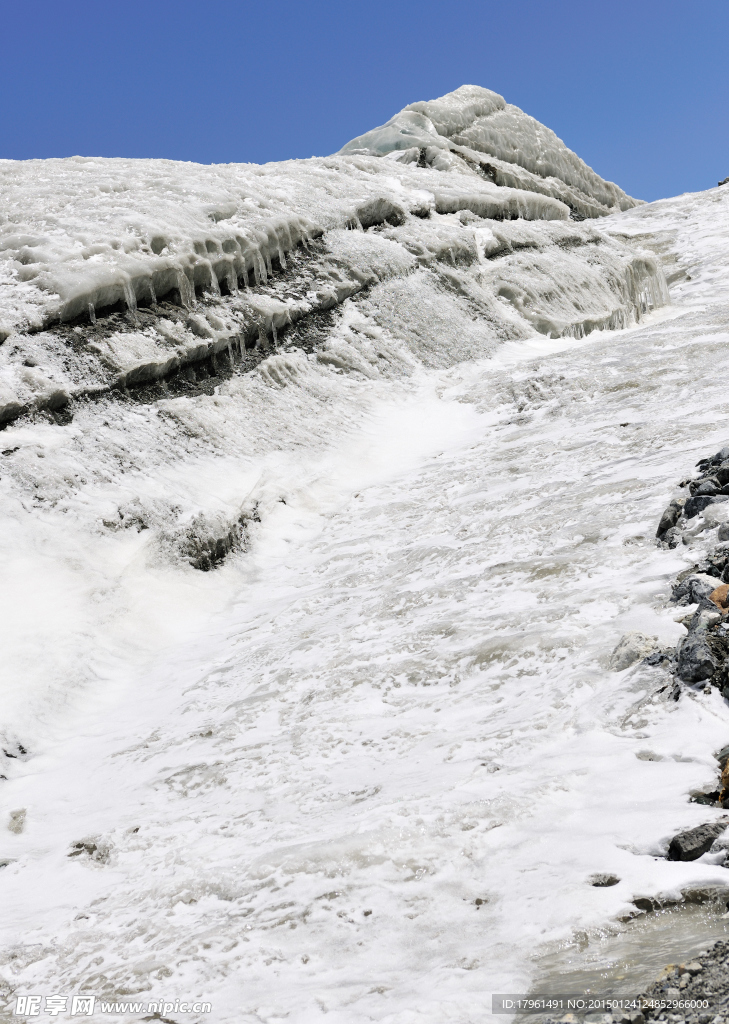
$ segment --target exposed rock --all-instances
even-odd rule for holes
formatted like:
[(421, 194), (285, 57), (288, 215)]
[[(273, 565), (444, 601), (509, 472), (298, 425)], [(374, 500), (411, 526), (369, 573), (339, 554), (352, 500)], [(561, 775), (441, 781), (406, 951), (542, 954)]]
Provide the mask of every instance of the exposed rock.
[(246, 543), (245, 518), (230, 523), (200, 514), (192, 520), (187, 528), (182, 530), (176, 540), (176, 546), (181, 556), (194, 568), (204, 571), (209, 571), (219, 566), (231, 551), (243, 549)]
[(729, 825), (729, 818), (725, 818), (718, 821), (707, 823), (692, 829), (677, 834), (671, 841), (667, 855), (667, 860), (678, 861), (692, 861), (697, 859), (709, 850), (718, 836), (724, 832)]
[(673, 588), (671, 602), (681, 605), (693, 604), (698, 602), (703, 598), (708, 599), (710, 594), (717, 588), (717, 577), (705, 573), (693, 572), (683, 578), (679, 577), (677, 584)]
[(663, 538), (668, 531), (675, 526), (682, 512), (686, 499), (674, 499), (669, 504), (663, 513), (657, 529), (656, 535), (659, 539)]
[(709, 792), (701, 792), (692, 794), (691, 798), (691, 802), (706, 806), (710, 806), (714, 807), (719, 806), (719, 798), (720, 794), (718, 790), (714, 790)]
[(721, 502), (729, 500), (729, 497), (722, 495), (698, 495), (688, 498), (683, 509), (684, 514), (687, 519), (693, 518), (710, 505), (716, 502)]
[(619, 1010), (612, 1014), (612, 1019), (615, 1024), (644, 1024), (645, 1019), (643, 1013), (640, 1011)]
[(670, 649), (662, 648), (652, 652), (643, 659), (643, 663), (648, 666), (654, 667), (670, 661), (673, 653)]
[(404, 222), (406, 215), (403, 209), (385, 198), (377, 198), (360, 205), (356, 210), (356, 214), (363, 228), (367, 229), (372, 226), (387, 223), (393, 226), (399, 226)]
[[(697, 571), (703, 572), (707, 575), (716, 577), (723, 582), (729, 582), (729, 578), (725, 578), (729, 561), (729, 550), (726, 545), (722, 545), (709, 554), (705, 560), (696, 567)], [(705, 522), (710, 521), (714, 518), (715, 511), (719, 508), (729, 511), (729, 507), (725, 506), (715, 506), (704, 515)]]
[(713, 591), (708, 596), (708, 600), (712, 601), (721, 611), (725, 611), (729, 609), (729, 584), (724, 583)]
[(590, 885), (594, 887), (611, 887), (620, 883), (620, 878), (614, 874), (610, 873), (600, 873), (591, 876), (588, 880)]
[(677, 671), (679, 677), (683, 682), (695, 683), (705, 679), (710, 679), (718, 669), (720, 663), (708, 642), (705, 631), (696, 631), (685, 638), (679, 648)]
[(701, 460), (697, 463), (697, 468), (702, 472), (704, 472), (712, 467), (721, 465), (725, 461), (729, 460), (729, 445), (721, 449), (713, 456), (709, 458)]
[(720, 783), (721, 787), (719, 792), (717, 801), (718, 805), (725, 809), (729, 806), (729, 766), (725, 765), (722, 770)]
[(112, 851), (112, 845), (107, 841), (103, 840), (99, 837), (90, 837), (71, 844), (71, 850), (67, 855), (70, 859), (84, 855), (96, 862), (105, 864), (109, 862)]
[(659, 539), (670, 548), (672, 549), (678, 546), (682, 538), (680, 527), (674, 526), (667, 530)]
[(692, 495), (700, 496), (703, 495), (713, 496), (720, 493), (722, 485), (716, 477), (714, 477), (693, 482), (690, 486), (690, 491)]
[[(688, 623), (684, 622), (690, 632), (706, 632), (721, 621), (722, 617), (722, 612), (707, 599), (702, 599), (698, 608), (693, 615), (689, 617)], [(707, 642), (711, 642), (707, 637)]]
[(625, 634), (612, 652), (609, 663), (610, 669), (614, 671), (623, 671), (638, 661), (654, 653), (658, 645), (657, 637), (649, 637), (637, 631), (632, 631)]
[[(688, 1024), (720, 1024), (727, 1018), (727, 999), (729, 995), (729, 941), (719, 941), (712, 948), (684, 964), (668, 965), (655, 982), (641, 997), (645, 1020), (666, 1019), (670, 1021), (684, 1021)], [(684, 1006), (666, 1007), (665, 1001), (672, 998), (681, 1000)]]

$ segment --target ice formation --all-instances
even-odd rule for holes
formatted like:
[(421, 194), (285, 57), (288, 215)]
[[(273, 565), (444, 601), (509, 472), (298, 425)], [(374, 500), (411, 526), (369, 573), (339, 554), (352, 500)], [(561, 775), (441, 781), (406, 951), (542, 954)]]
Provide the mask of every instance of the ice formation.
[[(0, 351), (0, 423), (32, 410), (57, 410), (83, 397), (163, 378), (220, 357), (234, 361), (295, 325), (374, 288), (371, 301), (406, 279), (412, 296), (423, 281), (464, 337), (478, 337), (482, 352), (494, 341), (536, 329), (546, 334), (579, 334), (600, 325), (625, 326), (643, 311), (667, 301), (660, 271), (650, 254), (640, 254), (592, 226), (578, 227), (573, 218), (634, 202), (588, 169), (546, 130), (487, 90), (465, 88), (397, 117), (438, 139), (433, 160), (413, 146), (399, 153), (393, 127), (375, 130), (369, 149), (357, 139), (334, 157), (261, 166), (173, 164), (167, 161), (74, 159), (0, 163), (0, 178), (6, 203), (0, 215), (0, 337), (7, 339)], [(497, 114), (511, 118), (521, 134), (503, 128), (504, 153), (520, 138), (519, 160), (485, 169), (480, 155), (437, 133), (487, 132), (486, 121)], [(475, 302), (488, 318), (474, 328), (467, 304)], [(172, 317), (160, 315), (160, 302), (177, 310)], [(550, 222), (537, 230), (527, 228), (526, 221)], [(559, 169), (564, 181), (541, 176)], [(450, 344), (443, 344), (442, 359), (449, 359)], [(579, 247), (589, 259), (569, 255)]]
[(654, 902), (722, 884), (726, 871), (710, 854), (688, 864), (664, 859), (671, 835), (701, 824), (710, 810), (688, 800), (716, 775), (712, 751), (728, 742), (729, 712), (717, 693), (664, 694), (662, 668), (609, 660), (628, 632), (671, 646), (683, 631), (666, 604), (670, 581), (720, 525), (705, 517), (680, 549), (660, 550), (652, 539), (672, 482), (700, 455), (725, 443), (728, 190), (635, 207), (534, 122), (490, 92), (469, 87), (399, 115), (367, 151), (259, 167), (97, 159), (3, 162), (0, 237), (0, 548), (4, 684), (0, 696), (4, 837), (0, 846), (0, 991), (10, 1007), (20, 993), (90, 993), (104, 999), (211, 999), (215, 1023), (485, 1020), (490, 992), (520, 992), (580, 961), (575, 936), (631, 935), (623, 920)]
[(478, 86), (465, 85), (439, 99), (411, 104), (384, 125), (354, 139), (343, 147), (342, 153), (383, 155), (400, 153), (398, 160), (416, 160), (445, 169), (467, 162), (496, 184), (548, 195), (567, 204), (576, 216), (592, 217), (634, 207), (637, 203), (616, 185), (601, 178), (573, 152), (550, 130), (496, 93)]

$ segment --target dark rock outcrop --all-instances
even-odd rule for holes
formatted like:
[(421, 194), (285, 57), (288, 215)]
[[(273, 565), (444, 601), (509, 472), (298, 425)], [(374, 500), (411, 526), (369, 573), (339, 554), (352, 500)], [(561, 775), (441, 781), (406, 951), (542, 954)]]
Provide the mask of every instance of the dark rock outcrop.
[(663, 513), (657, 529), (656, 535), (660, 540), (677, 523), (682, 513), (685, 499), (674, 499), (669, 504)]
[(698, 494), (686, 500), (683, 512), (687, 520), (696, 516), (710, 505), (715, 503), (729, 500), (729, 497), (724, 495), (716, 495)]
[(714, 842), (729, 826), (729, 818), (725, 818), (718, 821), (707, 823), (692, 829), (677, 834), (671, 841), (667, 855), (667, 860), (678, 861), (692, 861), (697, 859), (705, 853), (709, 851)]
[(683, 640), (679, 650), (677, 673), (680, 679), (685, 682), (694, 683), (711, 678), (719, 667), (719, 661), (714, 655), (707, 641), (706, 634), (702, 632), (691, 634)]

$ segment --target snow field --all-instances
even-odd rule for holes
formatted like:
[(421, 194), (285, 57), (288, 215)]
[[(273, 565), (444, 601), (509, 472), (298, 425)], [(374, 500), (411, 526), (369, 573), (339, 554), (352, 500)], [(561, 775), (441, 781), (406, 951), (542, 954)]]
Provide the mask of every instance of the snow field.
[[(669, 581), (713, 540), (715, 527), (697, 533), (692, 547), (666, 552), (653, 543), (659, 514), (695, 460), (726, 444), (728, 195), (719, 190), (642, 207), (592, 223), (484, 220), (472, 206), (438, 213), (437, 195), (490, 197), (504, 192), (472, 174), (359, 155), (259, 168), (199, 168), (155, 162), (68, 161), (3, 170), (20, 183), (14, 206), (38, 232), (45, 201), (52, 245), (42, 273), (69, 269), (75, 292), (42, 291), (10, 265), (5, 304), (13, 329), (0, 350), (12, 394), (28, 408), (23, 369), (98, 396), (73, 402), (71, 422), (22, 415), (3, 429), (0, 470), (2, 597), (4, 815), (25, 811), (23, 830), (3, 830), (0, 939), (4, 993), (88, 991), (103, 998), (211, 999), (215, 1024), (270, 1021), (482, 1022), (492, 994), (569, 976), (580, 939), (600, 957), (602, 936), (630, 936), (636, 899), (672, 899), (726, 879), (712, 854), (690, 864), (663, 860), (669, 837), (713, 814), (688, 798), (715, 780), (714, 751), (729, 740), (729, 712), (717, 693), (690, 692), (670, 701), (661, 667), (609, 671), (609, 652), (633, 628), (673, 644), (683, 633), (667, 603)], [(244, 295), (221, 294), (186, 272), (175, 313), (130, 300), (128, 312), (65, 326), (44, 319), (59, 302), (97, 296), (100, 280), (83, 268), (96, 255), (121, 290), (129, 256), (151, 274), (158, 258), (189, 268), (244, 258), (223, 244), (244, 227), (265, 268)], [(187, 345), (218, 346), (240, 367), (250, 330), (261, 334), (256, 364), (200, 394), (141, 396), (130, 386), (152, 366), (183, 357)], [(240, 545), (211, 573), (192, 567), (187, 544), (201, 522), (222, 535), (244, 521)], [(317, 229), (275, 258), (255, 226), (292, 214)], [(132, 190), (140, 246), (114, 248), (132, 209), (108, 183)], [(235, 182), (269, 205), (249, 215), (225, 205)], [(87, 232), (110, 247), (85, 259), (79, 246)], [(660, 264), (673, 252), (671, 306)], [(155, 215), (170, 255), (151, 249)], [(373, 202), (367, 231), (346, 221)], [(621, 879), (609, 889), (589, 884), (602, 871)]]

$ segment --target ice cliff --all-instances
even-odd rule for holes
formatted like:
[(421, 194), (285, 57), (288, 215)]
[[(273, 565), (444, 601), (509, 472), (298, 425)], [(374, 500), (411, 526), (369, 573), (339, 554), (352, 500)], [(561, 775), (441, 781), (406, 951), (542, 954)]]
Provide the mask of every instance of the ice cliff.
[(448, 170), (462, 162), (469, 164), (494, 183), (548, 196), (566, 204), (574, 217), (593, 217), (634, 207), (638, 203), (616, 185), (601, 178), (573, 152), (549, 129), (493, 91), (475, 85), (466, 85), (438, 99), (410, 104), (386, 123), (349, 142), (339, 152), (346, 154), (394, 155), (398, 161), (415, 162)]
[[(198, 366), (207, 380), (223, 362), (228, 372), (254, 364), (274, 346), (302, 348), (302, 335), (319, 315), (355, 297), (381, 330), (393, 330), (392, 308), (414, 358), (440, 361), (483, 354), (499, 341), (533, 333), (578, 336), (599, 326), (625, 326), (647, 309), (666, 302), (665, 284), (653, 258), (602, 231), (598, 222), (577, 222), (635, 204), (619, 188), (602, 180), (545, 128), (489, 90), (466, 86), (438, 100), (415, 104), (333, 156), (265, 165), (201, 165), (168, 161), (83, 158), (0, 163), (0, 185), (4, 199), (0, 219), (0, 424), (37, 411), (54, 413), (107, 392), (174, 378), (178, 386), (194, 385)], [(424, 308), (436, 309), (442, 329), (436, 342), (418, 336), (416, 325)]]

